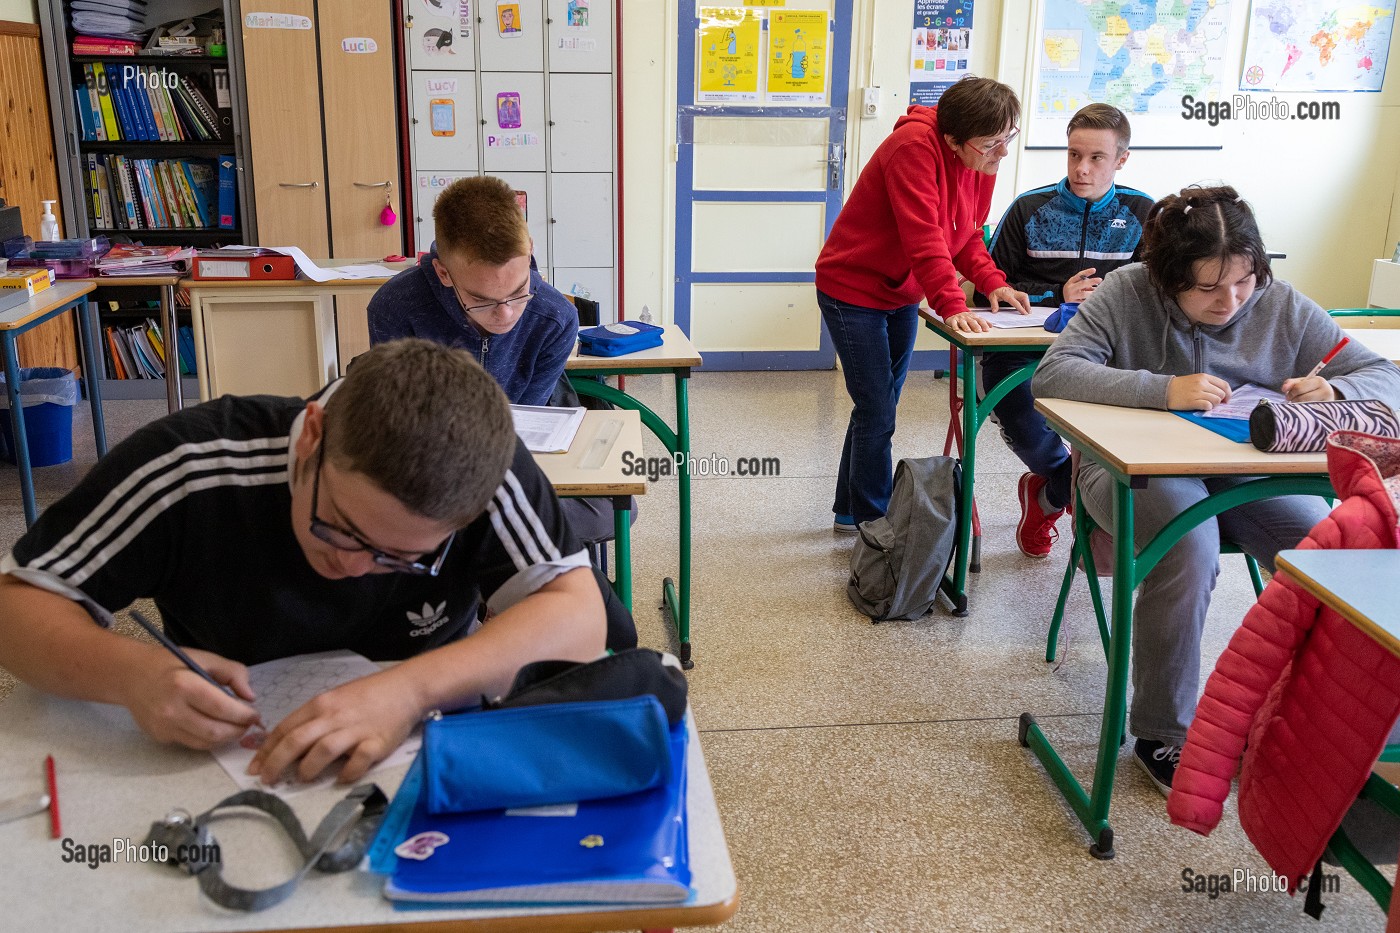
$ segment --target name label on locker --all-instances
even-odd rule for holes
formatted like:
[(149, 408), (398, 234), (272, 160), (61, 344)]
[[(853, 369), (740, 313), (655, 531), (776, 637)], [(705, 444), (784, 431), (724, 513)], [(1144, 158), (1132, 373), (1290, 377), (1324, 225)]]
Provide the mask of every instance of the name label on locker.
[(251, 29), (275, 29), (308, 30), (313, 28), (312, 20), (308, 17), (283, 13), (255, 13), (245, 13), (245, 27)]
[(360, 54), (375, 53), (378, 49), (376, 41), (372, 38), (362, 37), (349, 37), (342, 39), (341, 48), (345, 53)]
[(512, 134), (494, 135), (487, 134), (486, 139), (487, 148), (517, 148), (541, 145), (541, 139), (538, 134), (529, 132), (521, 132)]
[(426, 91), (431, 94), (453, 94), (457, 93), (458, 87), (458, 80), (455, 78), (428, 78), (425, 83)]

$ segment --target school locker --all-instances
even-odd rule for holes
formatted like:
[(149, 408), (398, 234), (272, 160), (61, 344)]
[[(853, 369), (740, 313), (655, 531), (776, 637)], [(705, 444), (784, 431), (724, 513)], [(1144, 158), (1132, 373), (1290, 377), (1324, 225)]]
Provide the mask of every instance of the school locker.
[(417, 168), (426, 170), (457, 171), (475, 168), (479, 159), (478, 142), (479, 122), (477, 100), (476, 77), (474, 72), (416, 72), (412, 74), (412, 110), (411, 123)]
[(548, 0), (549, 16), (547, 39), (549, 70), (553, 72), (582, 72), (611, 73), (613, 53), (612, 37), (614, 31), (611, 0)]
[(611, 74), (550, 74), (549, 114), (550, 118), (549, 161), (550, 169), (555, 172), (611, 172), (613, 165), (612, 101), (613, 95)]
[(534, 243), (534, 255), (540, 274), (550, 282), (549, 218), (546, 177), (545, 173), (501, 172), (492, 174), (500, 178), (523, 196), (528, 227)]
[(480, 76), (480, 91), (482, 134), (482, 169), (488, 173), (503, 171), (542, 171), (546, 170), (544, 84), (542, 74), (483, 72)]
[(613, 290), (613, 269), (608, 267), (573, 268), (563, 267), (554, 267), (553, 272), (552, 284), (561, 292), (591, 299), (599, 304), (599, 313), (600, 323), (613, 323), (616, 319), (616, 308)]
[(466, 172), (416, 172), (415, 195), (414, 199), (416, 244), (418, 251), (426, 251), (435, 238), (435, 229), (432, 214), (433, 206), (437, 198), (446, 187), (459, 178), (470, 177), (480, 173), (472, 171)]
[(477, 26), (472, 9), (472, 0), (408, 0), (405, 6), (406, 45), (411, 69), (470, 70), (475, 67), (474, 41), (473, 33)]
[(555, 268), (576, 267), (611, 267), (614, 261), (613, 240), (613, 176), (609, 173), (568, 173), (554, 172), (550, 174), (551, 254)]
[(542, 0), (476, 0), (479, 4), (479, 69), (484, 72), (493, 71), (542, 72), (544, 67), (544, 45), (545, 27)]

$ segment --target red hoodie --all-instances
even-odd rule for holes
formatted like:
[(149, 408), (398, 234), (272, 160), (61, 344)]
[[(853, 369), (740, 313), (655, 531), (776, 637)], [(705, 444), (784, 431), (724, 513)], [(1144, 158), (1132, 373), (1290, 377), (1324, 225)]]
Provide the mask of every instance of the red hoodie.
[(898, 120), (893, 133), (877, 148), (842, 209), (816, 263), (816, 288), (838, 300), (858, 306), (886, 309), (917, 303), (923, 298), (944, 318), (968, 309), (966, 299), (957, 281), (959, 271), (984, 295), (1008, 283), (988, 255), (980, 232), (989, 212), (996, 177), (967, 169), (937, 131), (937, 108), (914, 105)]

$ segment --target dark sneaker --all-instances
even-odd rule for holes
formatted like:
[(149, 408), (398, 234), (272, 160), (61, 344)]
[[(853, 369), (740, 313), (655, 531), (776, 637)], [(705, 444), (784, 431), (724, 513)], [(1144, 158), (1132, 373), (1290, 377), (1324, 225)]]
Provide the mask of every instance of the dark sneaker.
[(1017, 544), (1022, 553), (1029, 557), (1042, 559), (1049, 556), (1054, 542), (1059, 535), (1054, 525), (1065, 511), (1059, 510), (1049, 513), (1043, 512), (1039, 503), (1039, 493), (1047, 483), (1046, 479), (1036, 474), (1027, 472), (1021, 476), (1018, 485), (1018, 497), (1020, 502), (1021, 516), (1016, 532)]
[(857, 534), (858, 530), (857, 525), (853, 517), (849, 515), (835, 515), (833, 523), (833, 532), (840, 534)]
[(1134, 748), (1134, 756), (1137, 762), (1164, 796), (1170, 794), (1181, 753), (1181, 747), (1151, 740), (1137, 739)]

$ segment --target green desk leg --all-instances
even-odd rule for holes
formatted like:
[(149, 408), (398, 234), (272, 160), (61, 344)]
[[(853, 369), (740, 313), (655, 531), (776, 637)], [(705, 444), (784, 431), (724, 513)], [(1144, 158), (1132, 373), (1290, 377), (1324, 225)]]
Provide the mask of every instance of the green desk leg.
[(614, 542), (615, 550), (616, 579), (614, 585), (615, 592), (630, 614), (632, 607), (632, 575), (630, 537), (630, 506), (629, 497), (615, 497), (612, 501), (614, 512), (615, 536)]

